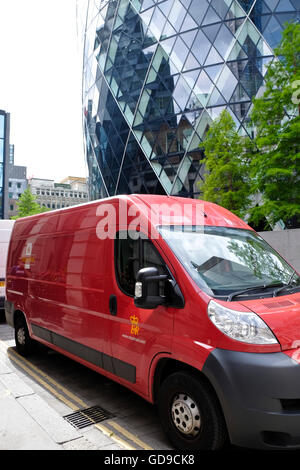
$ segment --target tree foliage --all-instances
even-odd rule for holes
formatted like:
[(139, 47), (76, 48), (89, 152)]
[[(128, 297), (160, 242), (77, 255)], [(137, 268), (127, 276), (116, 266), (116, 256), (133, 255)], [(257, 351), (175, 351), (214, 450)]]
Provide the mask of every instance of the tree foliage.
[(235, 123), (228, 111), (224, 110), (216, 120), (212, 124), (206, 134), (203, 145), (205, 155), (204, 162), (207, 173), (203, 182), (199, 184), (203, 199), (216, 203), (228, 209), (241, 217), (245, 215), (250, 204), (249, 158), (249, 154), (253, 146), (250, 138), (241, 136), (237, 132)]
[(281, 42), (275, 51), (276, 57), (268, 68), (265, 81), (265, 91), (262, 97), (255, 99), (251, 118), (256, 130), (255, 142), (257, 149), (251, 164), (251, 172), (252, 182), (251, 193), (261, 193), (261, 204), (252, 209), (251, 220), (256, 222), (264, 216), (273, 224), (281, 219), (290, 227), (297, 226), (300, 222), (300, 70), (300, 24), (288, 24), (284, 30)]
[(17, 203), (18, 207), (18, 212), (16, 216), (12, 217), (12, 219), (17, 219), (23, 217), (29, 216), (48, 211), (47, 207), (42, 207), (36, 202), (36, 198), (31, 192), (30, 188), (27, 188), (23, 193)]

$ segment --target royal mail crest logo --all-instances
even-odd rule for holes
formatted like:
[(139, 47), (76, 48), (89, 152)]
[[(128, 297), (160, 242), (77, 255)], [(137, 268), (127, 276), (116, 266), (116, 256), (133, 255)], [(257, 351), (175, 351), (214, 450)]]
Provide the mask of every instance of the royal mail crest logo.
[(131, 329), (131, 334), (137, 336), (139, 333), (139, 318), (137, 316), (133, 315), (131, 317), (130, 315)]

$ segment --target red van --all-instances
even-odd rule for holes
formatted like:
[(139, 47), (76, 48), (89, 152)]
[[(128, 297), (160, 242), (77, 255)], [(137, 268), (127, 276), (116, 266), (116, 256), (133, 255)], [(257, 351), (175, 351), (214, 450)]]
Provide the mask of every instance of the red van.
[(228, 211), (212, 203), (182, 198), (148, 195), (131, 195), (110, 198), (17, 220), (14, 226), (9, 248), (6, 278), (6, 317), (8, 324), (14, 327), (17, 350), (24, 355), (31, 353), (37, 341), (50, 347), (126, 386), (150, 402), (157, 404), (163, 428), (174, 447), (183, 450), (220, 449), (227, 439), (235, 445), (257, 448), (300, 448), (300, 277), (292, 267), (243, 221)]

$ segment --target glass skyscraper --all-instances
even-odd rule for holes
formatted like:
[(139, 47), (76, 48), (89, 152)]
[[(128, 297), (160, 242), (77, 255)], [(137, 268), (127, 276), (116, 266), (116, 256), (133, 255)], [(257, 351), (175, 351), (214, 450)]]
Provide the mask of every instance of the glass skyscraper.
[(249, 120), (252, 98), (261, 92), (267, 66), (274, 56), (274, 48), (278, 45), (285, 22), (300, 21), (300, 0), (82, 0), (77, 3), (81, 34), (84, 39), (83, 58), (83, 99), (86, 154), (90, 177), (91, 199), (127, 193), (152, 193), (199, 197), (199, 181), (203, 176), (201, 141), (210, 124), (225, 108), (229, 111), (241, 133), (254, 135)]

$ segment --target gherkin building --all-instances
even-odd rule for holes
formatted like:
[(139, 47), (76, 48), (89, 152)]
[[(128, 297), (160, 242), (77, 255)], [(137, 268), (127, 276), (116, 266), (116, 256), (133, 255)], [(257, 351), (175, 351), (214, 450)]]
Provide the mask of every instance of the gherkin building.
[(90, 197), (94, 199), (120, 194), (139, 193), (167, 194), (194, 198), (199, 196), (199, 181), (203, 178), (204, 170), (201, 142), (210, 124), (225, 108), (231, 114), (240, 133), (254, 136), (249, 117), (253, 97), (262, 93), (267, 66), (274, 58), (274, 49), (279, 43), (286, 22), (297, 22), (300, 18), (300, 0), (77, 0), (77, 15), (83, 55), (83, 87), (82, 91), (85, 150), (89, 173)]

